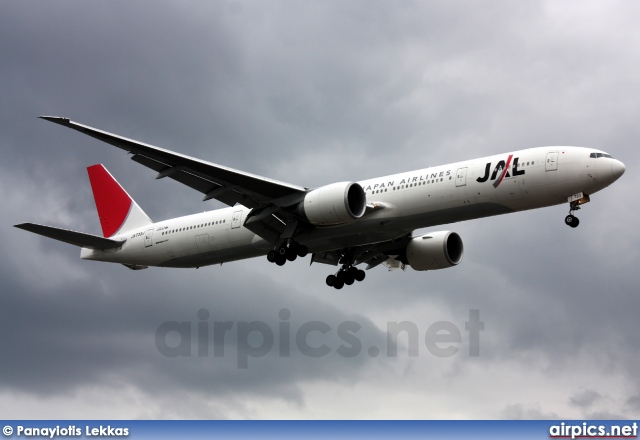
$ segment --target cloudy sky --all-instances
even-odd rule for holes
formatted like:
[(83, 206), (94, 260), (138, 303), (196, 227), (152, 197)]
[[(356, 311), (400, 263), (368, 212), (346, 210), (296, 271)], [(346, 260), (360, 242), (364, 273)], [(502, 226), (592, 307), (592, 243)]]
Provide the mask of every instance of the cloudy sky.
[[(413, 2), (409, 1), (220, 1), (195, 2), (20, 1), (0, 3), (0, 219), (0, 407), (5, 418), (638, 418), (640, 412), (640, 338), (636, 321), (640, 303), (637, 276), (640, 242), (637, 200), (640, 124), (640, 3), (628, 1)], [(442, 226), (460, 233), (465, 243), (465, 260), (456, 268), (433, 272), (371, 270), (364, 282), (339, 291), (324, 286), (331, 267), (300, 260), (277, 268), (262, 258), (196, 270), (156, 269), (132, 272), (119, 265), (80, 261), (78, 249), (11, 227), (26, 220), (97, 234), (101, 233), (85, 168), (103, 162), (151, 217), (158, 220), (222, 207), (214, 201), (201, 203), (201, 194), (170, 180), (154, 181), (154, 173), (129, 160), (122, 151), (40, 119), (37, 115), (57, 115), (135, 139), (264, 176), (307, 186), (367, 178), (535, 146), (574, 145), (601, 148), (626, 163), (628, 173), (579, 212), (580, 228), (565, 227), (566, 206)], [(192, 329), (192, 356), (167, 357), (157, 347), (156, 334), (169, 321), (186, 322)], [(238, 329), (258, 320), (274, 333), (275, 346), (238, 368), (247, 346)], [(445, 320), (461, 332), (457, 352), (444, 358), (429, 351), (424, 341), (429, 329)], [(198, 322), (211, 327), (225, 320), (233, 323), (221, 356), (198, 356)], [(318, 320), (332, 328), (309, 342), (330, 347), (331, 353), (312, 358), (294, 343), (297, 330)], [(409, 321), (418, 332), (417, 356), (409, 356), (411, 342), (402, 336), (395, 358), (385, 350), (389, 323)], [(341, 355), (340, 325), (356, 325), (360, 349), (356, 356)], [(483, 323), (478, 356), (471, 356), (467, 320), (476, 309)], [(290, 329), (290, 355), (282, 355), (277, 347), (284, 328)]]

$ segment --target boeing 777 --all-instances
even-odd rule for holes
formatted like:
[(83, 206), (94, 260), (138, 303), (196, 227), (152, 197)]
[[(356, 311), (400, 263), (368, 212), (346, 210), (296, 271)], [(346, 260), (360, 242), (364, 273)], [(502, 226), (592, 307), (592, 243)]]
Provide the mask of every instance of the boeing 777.
[(442, 269), (458, 265), (463, 257), (463, 244), (459, 235), (451, 231), (440, 231), (413, 236), (416, 229), (567, 203), (569, 210), (564, 222), (572, 228), (580, 223), (573, 213), (590, 200), (591, 195), (605, 188), (621, 177), (625, 170), (624, 164), (603, 151), (591, 148), (561, 146), (533, 148), (356, 182), (336, 182), (315, 189), (266, 178), (142, 143), (58, 117), (41, 116), (46, 120), (68, 127), (129, 152), (132, 160), (157, 172), (157, 179), (171, 178), (204, 194), (203, 201), (216, 199), (229, 207), (158, 222), (153, 222), (101, 164), (87, 168), (104, 237), (31, 223), (20, 224), (16, 227), (81, 247), (81, 259), (120, 263), (133, 270), (157, 267), (195, 268), (266, 255), (269, 261), (281, 265), (311, 253), (311, 262), (340, 266), (336, 273), (327, 276), (326, 284), (337, 289), (365, 278), (365, 271), (356, 267), (361, 264), (370, 269), (384, 263), (390, 269), (409, 266), (418, 271)]

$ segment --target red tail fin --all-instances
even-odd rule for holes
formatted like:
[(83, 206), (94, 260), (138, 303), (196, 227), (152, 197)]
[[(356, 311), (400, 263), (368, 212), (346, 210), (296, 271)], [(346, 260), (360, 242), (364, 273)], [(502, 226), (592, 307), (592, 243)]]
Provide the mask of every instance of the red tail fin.
[(110, 237), (118, 233), (144, 226), (153, 223), (150, 219), (108, 171), (102, 164), (96, 164), (87, 168), (100, 221), (104, 237)]

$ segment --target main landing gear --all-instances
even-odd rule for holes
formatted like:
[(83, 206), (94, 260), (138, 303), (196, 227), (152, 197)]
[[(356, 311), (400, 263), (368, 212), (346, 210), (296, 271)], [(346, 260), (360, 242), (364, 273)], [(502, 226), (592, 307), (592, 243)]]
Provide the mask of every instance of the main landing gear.
[(366, 275), (364, 271), (353, 266), (345, 264), (335, 275), (331, 275), (327, 276), (326, 280), (326, 284), (329, 286), (339, 290), (345, 285), (352, 285), (356, 281), (360, 282), (364, 280), (365, 276)]
[(283, 245), (276, 249), (269, 251), (267, 255), (267, 258), (269, 262), (275, 263), (279, 266), (283, 266), (287, 261), (294, 261), (298, 257), (304, 257), (308, 254), (308, 250), (307, 246), (298, 243), (294, 241), (290, 241), (292, 242)]
[[(346, 285), (351, 285), (356, 281), (360, 282), (364, 280), (366, 275), (364, 270), (359, 269), (354, 266), (356, 255), (352, 252), (345, 252), (339, 262), (342, 263), (342, 267), (337, 273), (327, 276), (326, 281), (327, 285), (336, 289), (341, 289)], [(288, 261), (293, 261), (300, 257), (306, 256), (309, 252), (308, 247), (289, 239), (287, 242), (268, 252), (267, 257), (269, 262), (282, 266)]]

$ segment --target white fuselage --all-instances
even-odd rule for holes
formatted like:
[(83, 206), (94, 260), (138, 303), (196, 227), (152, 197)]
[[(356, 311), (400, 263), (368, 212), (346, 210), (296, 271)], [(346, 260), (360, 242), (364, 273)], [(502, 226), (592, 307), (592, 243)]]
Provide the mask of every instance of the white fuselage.
[[(529, 149), (372, 179), (358, 182), (366, 192), (368, 211), (361, 219), (335, 226), (318, 226), (297, 236), (295, 240), (308, 246), (311, 253), (381, 242), (409, 233), (414, 229), (566, 203), (569, 197), (578, 193), (592, 194), (608, 186), (625, 171), (622, 163), (610, 157), (590, 157), (599, 150), (576, 147), (543, 147)], [(250, 209), (238, 205), (231, 207), (158, 222), (148, 227), (113, 236), (112, 239), (127, 239), (120, 248), (109, 250), (81, 249), (81, 258), (86, 259), (136, 265), (173, 267), (198, 267), (265, 255), (274, 246), (242, 226)]]

